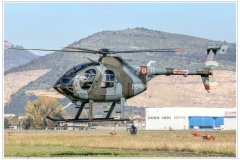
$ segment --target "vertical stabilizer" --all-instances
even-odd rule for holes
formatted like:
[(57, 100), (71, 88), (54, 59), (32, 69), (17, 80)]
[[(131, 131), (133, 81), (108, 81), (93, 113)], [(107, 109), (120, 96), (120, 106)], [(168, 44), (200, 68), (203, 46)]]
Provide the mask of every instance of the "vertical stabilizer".
[(214, 78), (212, 70), (219, 66), (219, 62), (217, 60), (217, 54), (225, 54), (228, 48), (228, 46), (226, 45), (221, 46), (223, 47), (217, 47), (209, 46), (207, 50), (207, 56), (206, 60), (204, 64), (204, 70), (207, 70), (212, 74), (208, 75), (201, 75), (203, 83), (206, 90), (209, 90), (217, 86), (219, 84), (215, 81), (217, 80)]

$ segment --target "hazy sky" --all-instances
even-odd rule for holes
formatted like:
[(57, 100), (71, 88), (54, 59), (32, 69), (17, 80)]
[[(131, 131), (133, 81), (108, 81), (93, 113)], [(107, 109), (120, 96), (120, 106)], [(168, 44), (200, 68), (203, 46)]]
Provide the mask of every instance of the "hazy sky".
[[(12, 43), (20, 45), (26, 48), (59, 49), (75, 41), (79, 40), (95, 33), (107, 30), (120, 30), (129, 28), (142, 27), (166, 32), (190, 35), (215, 40), (231, 42), (236, 42), (236, 3), (231, 2), (227, 3), (211, 3), (207, 2), (203, 3), (174, 3), (176, 2), (169, 3), (157, 2), (153, 3), (145, 2), (141, 3), (137, 2), (133, 3), (79, 3), (81, 2), (68, 3), (64, 2), (60, 3), (16, 3), (4, 2), (4, 39)], [(47, 52), (33, 52), (37, 54), (43, 55)]]

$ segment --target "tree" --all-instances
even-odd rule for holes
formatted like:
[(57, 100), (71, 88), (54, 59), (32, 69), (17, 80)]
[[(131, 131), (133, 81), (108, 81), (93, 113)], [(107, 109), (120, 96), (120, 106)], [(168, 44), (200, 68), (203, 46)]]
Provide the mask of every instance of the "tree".
[(39, 96), (38, 99), (37, 99), (32, 102), (33, 101), (28, 101), (26, 111), (26, 115), (32, 119), (32, 125), (37, 129), (39, 129), (46, 126), (47, 122), (46, 121), (46, 116), (51, 116), (49, 117), (58, 116), (62, 116), (60, 115), (65, 114), (65, 110), (61, 110), (63, 107), (63, 105), (59, 104), (56, 98), (49, 97), (45, 96)]
[(31, 123), (32, 119), (29, 117), (25, 117), (27, 118), (23, 118), (22, 121), (22, 129), (30, 129), (31, 125)]
[(15, 117), (13, 117), (9, 119), (9, 124), (10, 122), (11, 126), (17, 126), (19, 123), (19, 119), (16, 115)]
[(54, 127), (56, 127), (56, 124), (54, 122), (50, 121), (51, 122), (47, 123), (47, 127), (48, 129), (52, 129), (53, 131)]
[(10, 128), (8, 127), (12, 124), (10, 124), (8, 118), (5, 117), (4, 120), (4, 127), (5, 129)]

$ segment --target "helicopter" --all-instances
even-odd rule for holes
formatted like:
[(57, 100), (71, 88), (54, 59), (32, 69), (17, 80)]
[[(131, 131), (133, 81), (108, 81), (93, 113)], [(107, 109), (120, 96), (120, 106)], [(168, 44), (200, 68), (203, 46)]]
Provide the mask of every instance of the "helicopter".
[[(138, 66), (133, 64), (129, 60), (116, 55), (119, 53), (142, 53), (179, 52), (183, 52), (183, 50), (178, 48), (170, 49), (149, 49), (139, 50), (115, 51), (105, 48), (99, 50), (95, 50), (70, 46), (60, 50), (38, 49), (10, 48), (8, 49), (27, 50), (49, 51), (68, 52), (73, 52), (95, 54), (101, 55), (98, 61), (88, 58), (90, 62), (77, 65), (72, 68), (65, 73), (57, 80), (53, 86), (54, 89), (61, 94), (70, 99), (71, 102), (66, 106), (64, 108), (74, 105), (78, 110), (74, 118), (70, 119), (60, 118), (55, 118), (47, 116), (47, 118), (53, 121), (78, 122), (114, 121), (128, 121), (130, 120), (124, 117), (125, 101), (147, 90), (147, 82), (159, 75), (163, 75), (167, 76), (174, 75), (182, 75), (186, 77), (189, 75), (196, 75), (201, 76), (205, 88), (208, 92), (212, 87), (216, 86), (216, 82), (213, 76), (213, 69), (219, 65), (216, 58), (217, 54), (225, 54), (228, 48), (227, 44), (220, 47), (209, 46), (206, 52), (207, 56), (203, 68), (200, 70), (192, 70), (182, 69), (166, 68), (151, 66), (152, 60), (146, 65)], [(111, 106), (107, 112), (105, 118), (93, 118), (93, 106), (94, 102), (112, 102)], [(120, 119), (115, 119), (111, 117), (111, 115), (117, 103), (120, 104), (120, 111), (116, 112), (120, 114)], [(89, 109), (88, 118), (79, 118), (84, 108)], [(86, 103), (90, 106), (85, 107)]]

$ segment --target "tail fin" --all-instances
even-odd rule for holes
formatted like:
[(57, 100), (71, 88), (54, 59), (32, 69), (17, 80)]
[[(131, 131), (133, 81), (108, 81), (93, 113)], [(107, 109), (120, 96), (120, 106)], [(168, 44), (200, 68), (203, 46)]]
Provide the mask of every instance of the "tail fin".
[(215, 78), (214, 79), (212, 69), (214, 69), (219, 66), (219, 62), (218, 64), (216, 55), (219, 54), (225, 54), (228, 47), (227, 45), (223, 45), (220, 49), (220, 47), (215, 47), (209, 46), (206, 53), (207, 53), (207, 56), (206, 61), (205, 61), (203, 70), (207, 70), (212, 74), (206, 75), (201, 75), (204, 86), (207, 91), (217, 86), (218, 85)]
[(225, 54), (227, 49), (228, 49), (228, 46), (227, 45), (223, 45), (220, 49), (220, 47), (215, 47), (209, 46), (207, 50), (207, 56), (206, 60), (204, 64), (205, 68), (212, 69), (216, 68), (219, 64), (217, 61), (216, 54)]

